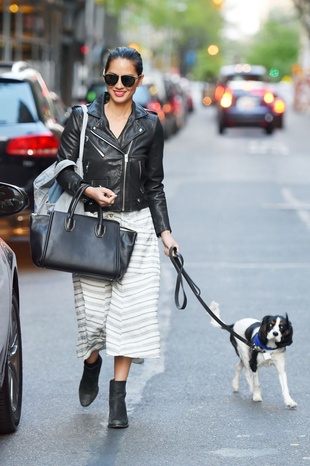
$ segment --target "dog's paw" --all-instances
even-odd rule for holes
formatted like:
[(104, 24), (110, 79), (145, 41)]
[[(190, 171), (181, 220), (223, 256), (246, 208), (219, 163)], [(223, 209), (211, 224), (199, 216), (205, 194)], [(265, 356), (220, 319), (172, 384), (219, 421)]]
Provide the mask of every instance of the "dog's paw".
[(286, 405), (291, 409), (293, 409), (297, 407), (298, 405), (294, 400), (290, 399), (291, 400), (286, 401)]
[(262, 397), (260, 393), (254, 393), (253, 396), (253, 401), (258, 402), (262, 402)]
[(233, 380), (232, 383), (232, 388), (233, 392), (239, 392), (239, 385), (238, 381)]

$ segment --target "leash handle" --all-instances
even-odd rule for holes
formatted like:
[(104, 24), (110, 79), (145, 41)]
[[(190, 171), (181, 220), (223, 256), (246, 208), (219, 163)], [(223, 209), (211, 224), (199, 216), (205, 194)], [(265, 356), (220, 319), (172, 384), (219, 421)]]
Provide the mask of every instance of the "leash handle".
[[(169, 252), (169, 256), (172, 263), (177, 272), (177, 276), (175, 292), (175, 303), (177, 308), (181, 310), (185, 309), (187, 302), (187, 297), (184, 289), (183, 278), (186, 280), (189, 286), (192, 290), (198, 300), (204, 308), (209, 314), (222, 328), (226, 330), (252, 349), (252, 350), (261, 352), (262, 350), (254, 344), (252, 344), (247, 340), (235, 332), (231, 327), (226, 324), (216, 315), (211, 310), (201, 297), (201, 292), (199, 288), (193, 281), (184, 268), (184, 260), (182, 254), (178, 252), (176, 247), (170, 247)], [(181, 305), (179, 297), (182, 290), (183, 300)]]
[[(175, 304), (178, 309), (181, 310), (185, 309), (187, 305), (187, 297), (184, 289), (182, 273), (184, 261), (182, 255), (178, 253), (176, 247), (170, 247), (169, 252), (169, 256), (172, 263), (176, 270), (177, 274), (176, 284), (175, 291), (174, 300), (175, 298)], [(180, 291), (182, 291), (182, 296), (183, 300), (181, 305), (180, 303)]]
[[(176, 270), (177, 274), (176, 284), (175, 291), (175, 297), (174, 295), (176, 307), (180, 310), (186, 309), (187, 303), (187, 298), (184, 287), (183, 280), (183, 276), (187, 281), (190, 287), (196, 296), (200, 296), (201, 292), (199, 288), (192, 280), (185, 271), (184, 266), (184, 260), (182, 255), (178, 252), (176, 247), (170, 247), (169, 251), (169, 255), (170, 259)], [(183, 300), (181, 305), (180, 301), (180, 292), (182, 292), (182, 296)]]

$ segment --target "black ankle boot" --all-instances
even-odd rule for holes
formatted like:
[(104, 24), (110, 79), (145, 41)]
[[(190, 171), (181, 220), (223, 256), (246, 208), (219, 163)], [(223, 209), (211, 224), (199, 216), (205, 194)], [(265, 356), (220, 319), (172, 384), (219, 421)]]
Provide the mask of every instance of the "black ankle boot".
[(95, 399), (99, 391), (98, 382), (99, 375), (102, 363), (102, 359), (99, 354), (95, 363), (91, 364), (84, 362), (84, 369), (81, 381), (79, 387), (79, 396), (80, 402), (83, 407), (89, 406)]
[(124, 428), (128, 427), (128, 422), (126, 406), (125, 402), (126, 392), (126, 381), (115, 381), (114, 379), (110, 381), (109, 409), (109, 416), (108, 427), (113, 428)]

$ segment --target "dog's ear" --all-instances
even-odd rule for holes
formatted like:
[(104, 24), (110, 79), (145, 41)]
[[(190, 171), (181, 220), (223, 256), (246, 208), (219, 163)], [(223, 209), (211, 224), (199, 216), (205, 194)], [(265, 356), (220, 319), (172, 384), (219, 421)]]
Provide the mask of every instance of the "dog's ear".
[(267, 342), (268, 325), (270, 318), (270, 316), (265, 316), (262, 320), (260, 326), (258, 334), (260, 339), (262, 343), (266, 344)]
[(285, 327), (282, 334), (281, 342), (277, 343), (277, 347), (283, 347), (291, 345), (293, 342), (293, 328), (291, 323), (289, 320), (288, 315), (286, 312), (285, 319)]

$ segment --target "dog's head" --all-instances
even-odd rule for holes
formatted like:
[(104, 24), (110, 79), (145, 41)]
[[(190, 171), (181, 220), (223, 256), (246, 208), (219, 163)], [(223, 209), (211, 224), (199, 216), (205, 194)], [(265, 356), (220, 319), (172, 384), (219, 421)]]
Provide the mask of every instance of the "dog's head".
[(260, 339), (266, 346), (270, 346), (270, 342), (274, 342), (278, 348), (286, 347), (292, 344), (293, 328), (287, 314), (285, 317), (280, 315), (272, 316), (265, 316), (262, 321), (258, 334)]

